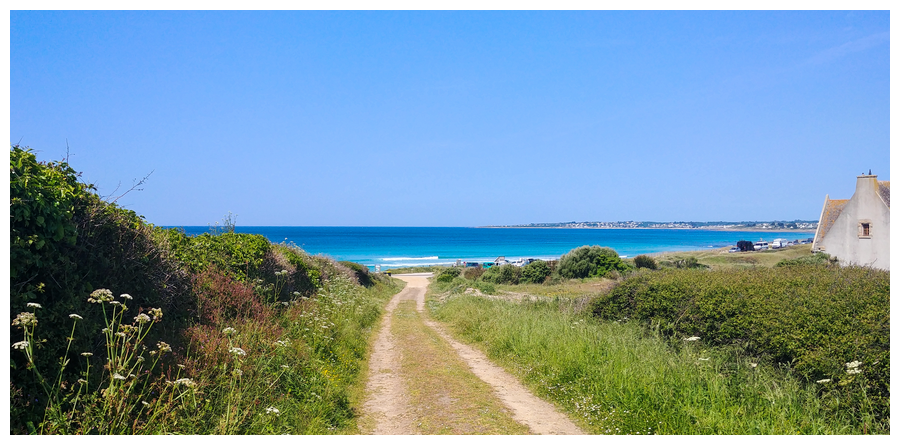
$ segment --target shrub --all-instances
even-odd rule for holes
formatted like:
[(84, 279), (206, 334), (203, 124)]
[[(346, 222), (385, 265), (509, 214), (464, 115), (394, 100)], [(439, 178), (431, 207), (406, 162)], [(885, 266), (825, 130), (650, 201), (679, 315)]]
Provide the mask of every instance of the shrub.
[(605, 277), (609, 271), (625, 272), (631, 268), (622, 261), (616, 251), (608, 247), (592, 246), (581, 246), (565, 254), (560, 258), (557, 271), (563, 278)]
[(541, 284), (550, 276), (551, 270), (548, 264), (544, 261), (540, 260), (536, 260), (527, 265), (522, 269), (520, 282), (525, 283)]
[(640, 268), (644, 268), (653, 270), (658, 269), (658, 265), (655, 259), (647, 255), (639, 255), (634, 258), (635, 267)]
[(511, 264), (507, 264), (497, 267), (497, 266), (489, 268), (481, 277), (482, 280), (490, 283), (501, 284), (518, 284), (522, 270), (522, 269)]
[[(812, 264), (771, 269), (705, 271), (699, 270), (665, 270), (640, 273), (624, 280), (607, 294), (591, 302), (593, 315), (605, 319), (618, 320), (626, 317), (638, 319), (659, 327), (660, 331), (679, 337), (698, 336), (707, 343), (721, 345), (736, 343), (745, 344), (749, 353), (769, 356), (775, 361), (791, 365), (797, 373), (809, 381), (829, 379), (844, 386), (855, 380), (869, 386), (866, 403), (871, 403), (882, 416), (889, 416), (889, 272), (859, 267), (823, 267)], [(846, 363), (861, 362), (862, 374), (848, 373)]]
[(451, 268), (448, 268), (440, 272), (435, 280), (442, 283), (447, 283), (451, 282), (460, 275), (460, 269), (455, 267)]
[(463, 274), (464, 278), (468, 280), (476, 280), (484, 274), (485, 269), (481, 267), (473, 267), (464, 269)]

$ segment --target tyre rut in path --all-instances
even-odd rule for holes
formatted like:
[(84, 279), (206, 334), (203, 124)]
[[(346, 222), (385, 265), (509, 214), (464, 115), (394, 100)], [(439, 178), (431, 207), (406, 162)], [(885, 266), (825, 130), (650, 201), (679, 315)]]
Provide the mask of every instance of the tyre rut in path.
[[(394, 275), (407, 283), (407, 287), (393, 297), (387, 306), (382, 325), (375, 342), (370, 360), (369, 378), (366, 387), (367, 399), (363, 407), (366, 416), (374, 420), (373, 434), (417, 434), (411, 401), (407, 395), (399, 364), (401, 353), (390, 333), (392, 315), (401, 300), (415, 300), (417, 312), (424, 315), (424, 298), (430, 274)], [(551, 404), (535, 396), (513, 376), (492, 362), (481, 352), (450, 337), (436, 322), (425, 319), (425, 324), (447, 342), (467, 364), (472, 373), (492, 387), (496, 396), (510, 411), (514, 420), (526, 426), (535, 434), (586, 434)]]

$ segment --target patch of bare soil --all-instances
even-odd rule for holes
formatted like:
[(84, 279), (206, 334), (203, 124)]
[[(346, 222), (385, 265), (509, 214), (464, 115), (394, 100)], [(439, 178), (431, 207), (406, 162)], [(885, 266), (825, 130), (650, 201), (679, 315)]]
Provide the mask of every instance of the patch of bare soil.
[(369, 362), (369, 373), (366, 388), (367, 399), (363, 406), (363, 420), (360, 424), (374, 424), (374, 428), (367, 433), (381, 435), (408, 435), (417, 433), (412, 425), (411, 410), (403, 381), (399, 378), (400, 362), (400, 353), (391, 334), (391, 318), (401, 299), (414, 298), (414, 290), (407, 286), (404, 290), (392, 297), (387, 306), (381, 327), (375, 340)]

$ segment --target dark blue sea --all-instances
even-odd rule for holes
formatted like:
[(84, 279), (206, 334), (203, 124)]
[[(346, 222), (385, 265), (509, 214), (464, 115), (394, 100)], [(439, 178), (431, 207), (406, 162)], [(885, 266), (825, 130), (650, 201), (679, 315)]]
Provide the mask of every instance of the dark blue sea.
[[(511, 262), (523, 258), (555, 259), (575, 248), (585, 245), (598, 245), (612, 248), (622, 256), (632, 257), (641, 254), (709, 249), (732, 246), (739, 240), (758, 241), (762, 239), (770, 242), (777, 238), (791, 240), (803, 240), (814, 236), (813, 232), (759, 232), (688, 229), (582, 229), (415, 227), (238, 227), (235, 232), (261, 234), (274, 243), (286, 242), (295, 244), (310, 254), (320, 254), (339, 260), (356, 262), (372, 268), (379, 265), (382, 270), (406, 266), (455, 264), (457, 260), (482, 262), (493, 261), (501, 255)], [(189, 236), (211, 231), (210, 227), (181, 227)]]

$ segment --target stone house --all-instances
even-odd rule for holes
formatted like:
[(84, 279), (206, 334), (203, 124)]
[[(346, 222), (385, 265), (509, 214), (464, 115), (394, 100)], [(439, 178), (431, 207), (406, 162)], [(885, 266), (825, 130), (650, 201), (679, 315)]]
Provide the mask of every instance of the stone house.
[(877, 176), (870, 173), (857, 176), (856, 190), (850, 199), (833, 200), (826, 196), (812, 248), (812, 252), (825, 252), (837, 258), (841, 265), (857, 265), (889, 270), (890, 266), (890, 181), (877, 181)]

